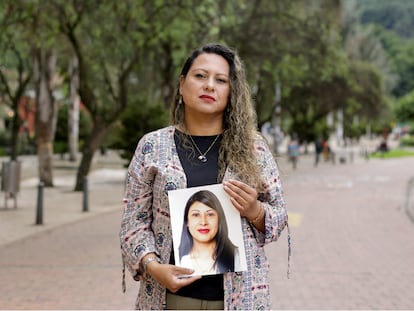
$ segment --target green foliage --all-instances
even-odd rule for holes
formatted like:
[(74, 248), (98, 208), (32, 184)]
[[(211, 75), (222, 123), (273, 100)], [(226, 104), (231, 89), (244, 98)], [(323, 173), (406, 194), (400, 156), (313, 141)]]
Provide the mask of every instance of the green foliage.
[(414, 90), (403, 97), (399, 99), (395, 108), (395, 113), (398, 121), (402, 122), (406, 122), (412, 120), (414, 120)]
[(387, 53), (389, 61), (391, 62), (394, 70), (399, 79), (396, 82), (392, 89), (392, 94), (397, 97), (401, 97), (414, 89), (414, 2), (409, 0), (395, 0), (391, 1), (385, 0), (367, 0), (358, 2), (362, 9), (361, 23), (365, 26), (374, 26), (375, 32), (375, 36), (379, 39)]
[(414, 38), (414, 2), (411, 0), (365, 0), (361, 1), (361, 5), (364, 9), (361, 20), (362, 24), (373, 23), (380, 24), (385, 28), (393, 31), (403, 38)]
[(399, 46), (394, 47), (395, 52), (395, 56), (393, 60), (398, 71), (400, 76), (400, 80), (398, 84), (393, 93), (398, 97), (403, 96), (414, 89), (414, 39), (405, 42), (401, 42)]
[[(55, 134), (54, 147), (54, 152), (59, 153), (64, 153), (69, 150), (68, 143), (68, 104), (64, 104), (59, 107), (57, 125)], [(92, 126), (91, 118), (89, 114), (83, 109), (79, 111), (79, 141), (85, 141), (90, 133)]]
[(394, 149), (386, 152), (377, 152), (370, 155), (370, 158), (383, 158), (387, 159), (392, 158), (411, 157), (413, 157), (414, 155), (414, 151), (407, 150), (403, 149)]
[[(352, 54), (345, 49), (338, 17), (339, 1), (317, 1), (313, 2), (284, 0), (272, 1), (158, 0), (154, 1), (132, 0), (95, 2), (91, 1), (40, 0), (20, 1), (4, 0), (0, 5), (0, 16), (4, 17), (8, 5), (17, 5), (30, 22), (28, 27), (22, 22), (19, 27), (0, 27), (1, 34), (10, 33), (15, 41), (22, 45), (24, 59), (30, 64), (30, 44), (52, 47), (58, 50), (60, 71), (66, 82), (68, 64), (75, 54), (79, 57), (81, 80), (79, 88), (83, 103), (90, 114), (90, 122), (98, 129), (111, 129), (105, 143), (126, 150), (125, 158), (129, 158), (139, 138), (147, 131), (166, 124), (166, 109), (176, 86), (183, 61), (192, 49), (208, 42), (223, 42), (236, 49), (245, 63), (249, 80), (252, 87), (260, 123), (271, 120), (275, 109), (275, 85), (281, 86), (282, 121), (288, 131), (298, 133), (301, 140), (311, 141), (318, 136), (327, 136), (332, 129), (327, 126), (326, 116), (339, 110), (344, 112), (344, 129), (347, 136), (357, 137), (368, 123), (379, 132), (393, 120), (387, 101), (387, 85), (394, 81), (395, 71), (402, 78), (393, 91), (394, 95), (401, 96), (414, 88), (414, 49), (411, 41), (401, 41), (400, 37), (409, 33), (410, 20), (394, 18), (398, 12), (409, 17), (412, 4), (402, 1), (361, 1), (363, 23), (382, 23), (389, 31), (376, 27), (374, 32), (364, 29), (354, 37)], [(66, 121), (59, 115), (57, 142), (65, 142)], [(18, 59), (9, 52), (0, 55), (1, 62), (15, 68)], [(387, 15), (388, 2), (403, 3), (405, 10), (391, 9)], [(392, 68), (388, 69), (384, 55), (390, 56)], [(358, 32), (357, 27), (350, 27), (349, 32)], [(39, 29), (32, 22), (38, 17)], [(0, 40), (0, 46), (6, 44), (7, 40)], [(97, 133), (88, 127), (87, 133)], [(380, 37), (383, 48), (377, 42)], [(115, 139), (119, 132), (121, 139)], [(129, 106), (127, 113), (121, 114)], [(158, 103), (153, 105), (143, 103)]]
[(7, 131), (2, 131), (4, 130), (0, 131), (0, 146), (5, 146), (10, 144), (10, 133)]
[(122, 150), (121, 157), (125, 159), (130, 160), (135, 150), (139, 139), (146, 133), (167, 125), (168, 121), (168, 111), (160, 104), (151, 105), (146, 104), (144, 100), (138, 99), (134, 101), (122, 115), (119, 126), (117, 127), (118, 135), (117, 139), (112, 142), (108, 147), (111, 148)]
[(380, 40), (386, 51), (396, 73), (398, 73), (399, 78), (392, 90), (392, 94), (397, 97), (403, 96), (414, 89), (414, 39), (405, 39), (400, 37), (394, 32), (385, 30), (383, 27), (377, 26), (375, 31), (376, 35)]
[(404, 147), (414, 147), (414, 136), (407, 136), (409, 137), (405, 137), (401, 138), (400, 143), (401, 146)]
[(0, 155), (1, 157), (8, 156), (10, 154), (9, 150), (5, 149), (7, 148), (1, 147), (0, 148)]
[(11, 124), (8, 129), (10, 132), (10, 150), (9, 155), (13, 161), (17, 158), (19, 151), (19, 129), (22, 123), (18, 112), (20, 99), (24, 94), (28, 87), (33, 71), (30, 57), (28, 57), (32, 47), (30, 43), (31, 31), (21, 26), (23, 21), (30, 24), (31, 18), (30, 10), (23, 10), (17, 5), (13, 5), (7, 2), (0, 3), (0, 12), (1, 16), (0, 21), (0, 102), (10, 107), (14, 115), (10, 120)]
[(353, 138), (358, 138), (365, 134), (365, 130), (366, 132), (365, 124), (361, 122), (359, 123), (345, 122), (344, 125), (344, 134), (346, 137)]
[(385, 99), (382, 90), (382, 79), (380, 74), (376, 68), (370, 64), (362, 62), (352, 62), (350, 69), (350, 73), (349, 80), (351, 84), (350, 97), (354, 102), (354, 106), (351, 113), (370, 118), (375, 119), (387, 108)]

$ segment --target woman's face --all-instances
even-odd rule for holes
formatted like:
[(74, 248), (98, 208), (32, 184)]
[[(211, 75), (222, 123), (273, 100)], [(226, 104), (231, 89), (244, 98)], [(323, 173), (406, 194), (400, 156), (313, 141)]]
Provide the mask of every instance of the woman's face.
[(227, 104), (230, 92), (230, 67), (226, 60), (220, 55), (209, 53), (205, 53), (200, 55), (195, 59), (186, 76), (180, 78), (180, 91), (184, 101), (186, 114), (199, 114), (203, 115), (208, 114), (222, 116), (225, 108)]
[(196, 201), (190, 206), (188, 213), (188, 224), (189, 231), (194, 240), (200, 242), (204, 243), (211, 242), (215, 237), (218, 231), (218, 215), (216, 211), (210, 207), (200, 202)]

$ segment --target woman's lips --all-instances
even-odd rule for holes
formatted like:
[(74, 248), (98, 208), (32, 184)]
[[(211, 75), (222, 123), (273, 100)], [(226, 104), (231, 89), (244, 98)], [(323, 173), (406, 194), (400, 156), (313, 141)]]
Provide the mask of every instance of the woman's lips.
[(205, 101), (208, 102), (214, 102), (215, 100), (215, 98), (211, 96), (207, 95), (201, 95), (200, 98)]
[(210, 230), (208, 229), (198, 229), (198, 232), (202, 233), (200, 234), (205, 234), (209, 233)]

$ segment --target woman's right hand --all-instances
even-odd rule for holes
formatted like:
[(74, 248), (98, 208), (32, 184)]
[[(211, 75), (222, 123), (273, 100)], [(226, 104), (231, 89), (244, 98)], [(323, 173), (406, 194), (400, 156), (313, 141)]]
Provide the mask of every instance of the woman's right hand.
[(181, 288), (188, 285), (201, 278), (202, 277), (198, 275), (193, 277), (194, 270), (173, 265), (167, 264), (161, 264), (154, 261), (147, 265), (147, 272), (161, 284), (173, 293), (177, 292)]

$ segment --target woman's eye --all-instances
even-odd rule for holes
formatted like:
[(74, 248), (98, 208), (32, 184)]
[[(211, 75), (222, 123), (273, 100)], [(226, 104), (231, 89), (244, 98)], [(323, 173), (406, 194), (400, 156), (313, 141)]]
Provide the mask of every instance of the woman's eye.
[(216, 80), (220, 83), (227, 83), (227, 80), (223, 79), (218, 79)]
[(192, 213), (192, 215), (191, 213), (192, 217), (199, 217), (200, 214), (198, 213)]
[(194, 75), (198, 78), (203, 78), (206, 76), (204, 74), (198, 73)]

